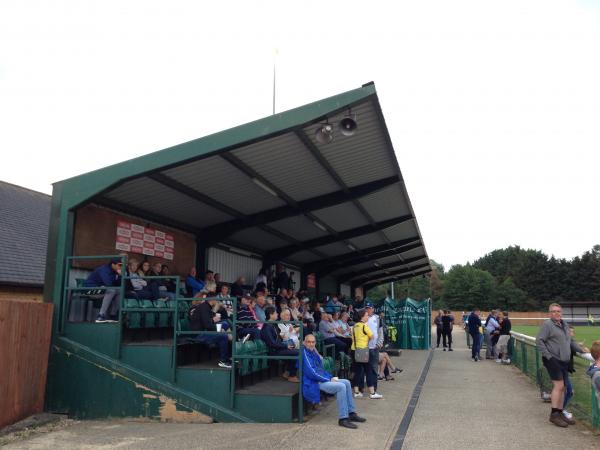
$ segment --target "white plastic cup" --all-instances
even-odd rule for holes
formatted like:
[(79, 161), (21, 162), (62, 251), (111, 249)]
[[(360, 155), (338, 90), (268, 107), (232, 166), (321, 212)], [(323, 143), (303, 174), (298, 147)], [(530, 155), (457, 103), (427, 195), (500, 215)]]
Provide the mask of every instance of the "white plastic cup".
[(216, 326), (216, 328), (217, 332), (221, 332), (222, 326), (222, 324), (221, 323), (217, 323)]

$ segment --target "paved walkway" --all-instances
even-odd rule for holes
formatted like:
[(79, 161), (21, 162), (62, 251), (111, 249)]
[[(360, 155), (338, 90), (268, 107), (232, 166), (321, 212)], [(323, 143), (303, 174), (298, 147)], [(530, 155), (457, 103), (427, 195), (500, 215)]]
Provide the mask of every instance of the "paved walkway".
[[(407, 450), (454, 449), (561, 449), (600, 449), (600, 436), (595, 436), (581, 425), (561, 430), (548, 422), (549, 406), (541, 402), (537, 388), (513, 366), (499, 366), (494, 361), (471, 362), (463, 333), (457, 330), (455, 352), (435, 350), (431, 364), (402, 447)], [(33, 433), (30, 437), (9, 443), (5, 449), (145, 449), (262, 449), (266, 448), (307, 449), (337, 448), (386, 449), (397, 442), (397, 432), (429, 353), (425, 351), (404, 351), (403, 357), (393, 359), (405, 370), (393, 381), (381, 383), (379, 391), (386, 397), (382, 400), (358, 399), (357, 404), (360, 414), (368, 419), (367, 423), (359, 425), (359, 430), (347, 430), (337, 426), (335, 400), (331, 400), (304, 424), (171, 424), (123, 421), (83, 421), (46, 433)]]
[(454, 352), (444, 352), (440, 349), (436, 349), (420, 398), (405, 439), (403, 450), (427, 450), (439, 448), (474, 449), (578, 449), (600, 449), (600, 436), (595, 436), (580, 424), (563, 430), (548, 422), (550, 406), (540, 400), (539, 391), (516, 367), (497, 364), (492, 360), (476, 362), (470, 361), (470, 351), (466, 346), (464, 332), (458, 330), (453, 334), (456, 343)]

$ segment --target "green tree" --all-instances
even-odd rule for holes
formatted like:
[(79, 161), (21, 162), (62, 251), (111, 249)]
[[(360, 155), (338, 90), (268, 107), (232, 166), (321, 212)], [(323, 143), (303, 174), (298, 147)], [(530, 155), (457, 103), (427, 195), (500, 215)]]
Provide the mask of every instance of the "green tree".
[(491, 299), (494, 308), (499, 308), (508, 311), (520, 311), (529, 309), (527, 301), (527, 293), (516, 286), (510, 276), (501, 283), (495, 286)]
[(448, 308), (459, 310), (470, 310), (477, 306), (484, 310), (488, 309), (492, 303), (492, 295), (495, 283), (494, 278), (489, 272), (479, 269), (468, 264), (464, 266), (458, 265), (452, 267), (445, 277), (443, 294), (442, 299)]

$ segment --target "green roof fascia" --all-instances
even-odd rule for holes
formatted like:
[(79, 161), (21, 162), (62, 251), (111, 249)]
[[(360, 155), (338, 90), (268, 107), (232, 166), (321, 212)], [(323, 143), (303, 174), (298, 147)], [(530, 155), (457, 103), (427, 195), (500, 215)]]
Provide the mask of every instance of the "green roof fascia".
[(370, 83), (359, 88), (242, 125), (168, 148), (55, 183), (62, 185), (62, 208), (70, 209), (86, 201), (120, 181), (177, 164), (249, 142), (267, 138), (314, 122), (376, 94), (375, 84)]

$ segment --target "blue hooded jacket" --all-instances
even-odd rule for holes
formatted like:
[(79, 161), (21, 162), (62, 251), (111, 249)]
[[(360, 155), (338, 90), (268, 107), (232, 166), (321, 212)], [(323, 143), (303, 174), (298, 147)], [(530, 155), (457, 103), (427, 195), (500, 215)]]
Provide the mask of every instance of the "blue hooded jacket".
[(107, 263), (98, 267), (92, 272), (90, 274), (84, 283), (84, 287), (99, 287), (120, 286), (121, 282), (121, 278), (119, 274), (118, 274), (112, 270), (111, 263)]
[(587, 375), (591, 378), (596, 391), (598, 394), (600, 391), (600, 375), (594, 376), (595, 372), (600, 372), (600, 368), (595, 366), (595, 364), (592, 364), (586, 371)]
[(324, 370), (321, 358), (317, 352), (318, 351), (310, 351), (303, 347), (303, 367), (302, 388), (303, 396), (309, 401), (314, 404), (320, 403), (320, 394), (319, 383), (324, 382), (329, 382), (333, 376)]

